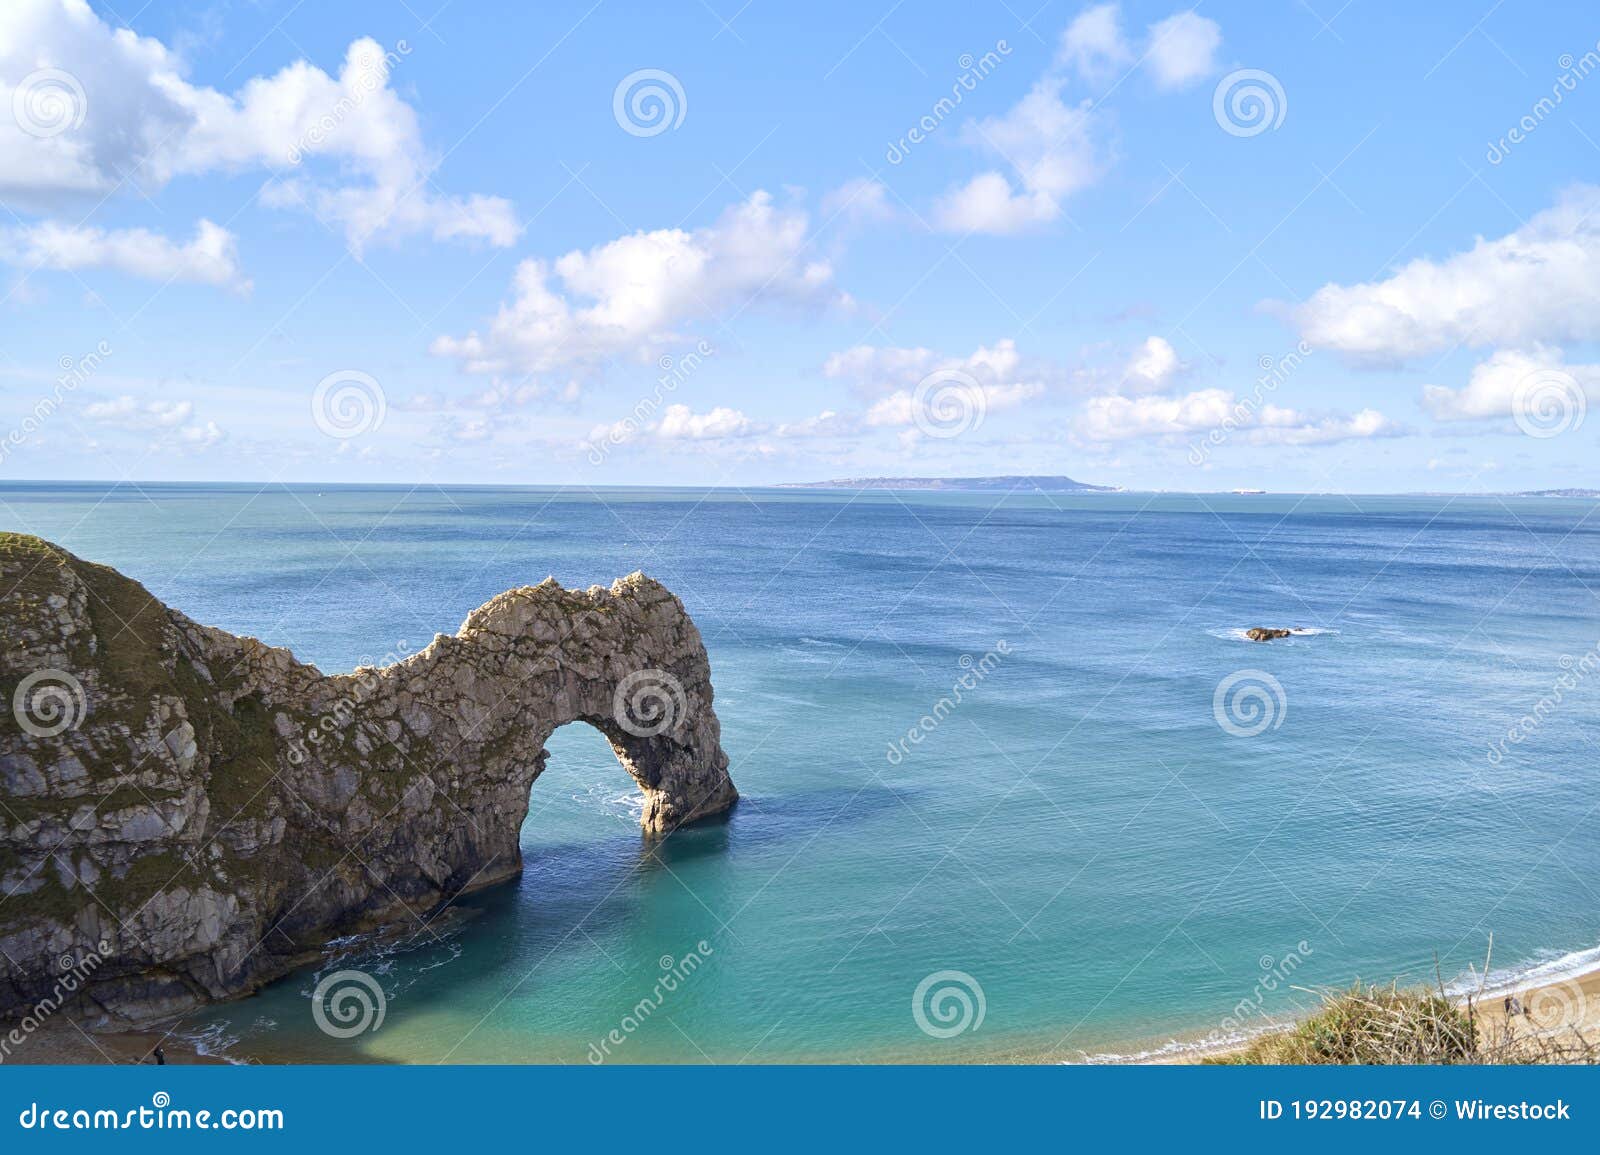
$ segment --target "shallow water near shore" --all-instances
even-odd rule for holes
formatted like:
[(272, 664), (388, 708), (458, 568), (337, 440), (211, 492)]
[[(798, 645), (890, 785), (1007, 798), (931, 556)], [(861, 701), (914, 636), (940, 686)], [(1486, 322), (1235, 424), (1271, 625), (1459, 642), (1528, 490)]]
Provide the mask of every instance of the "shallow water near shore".
[[(680, 595), (707, 641), (730, 769), (744, 799), (730, 816), (651, 844), (639, 835), (637, 794), (598, 733), (577, 725), (558, 731), (530, 800), (521, 879), (465, 899), (460, 917), (418, 921), (407, 938), (351, 941), (257, 996), (186, 1019), (177, 1030), (230, 1057), (336, 1062), (778, 1061), (1079, 1059), (1252, 1030), (1314, 1001), (1303, 988), (1362, 980), (1456, 980), (1494, 938), (1496, 971), (1581, 966), (1600, 939), (1593, 744), (1600, 736), (1600, 521), (1592, 501), (1496, 498), (868, 493), (802, 491), (55, 485), (0, 485), (3, 523), (118, 568), (197, 620), (285, 646), (329, 673), (418, 650), (497, 592), (546, 577), (582, 587), (643, 568)], [(347, 1040), (314, 1025), (310, 995), (320, 976), (349, 967), (373, 974), (388, 1002), (382, 1028)], [(1236, 632), (1256, 624), (1304, 631), (1268, 644), (1243, 641)], [(968, 998), (931, 1005), (928, 997), (957, 986)], [(940, 1038), (943, 1012), (966, 1029)]]

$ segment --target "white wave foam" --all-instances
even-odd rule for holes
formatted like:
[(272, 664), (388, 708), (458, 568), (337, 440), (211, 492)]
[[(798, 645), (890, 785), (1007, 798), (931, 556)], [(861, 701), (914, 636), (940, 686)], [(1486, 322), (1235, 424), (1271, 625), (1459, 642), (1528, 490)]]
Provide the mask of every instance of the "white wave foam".
[(594, 783), (572, 795), (573, 800), (588, 809), (593, 809), (609, 816), (635, 824), (642, 818), (645, 800), (643, 795), (638, 789), (632, 788), (617, 790), (614, 782), (602, 784)]
[(1600, 969), (1600, 946), (1564, 953), (1549, 951), (1531, 961), (1514, 967), (1498, 968), (1484, 976), (1471, 969), (1446, 986), (1447, 992), (1455, 996), (1481, 991), (1483, 997), (1494, 997), (1576, 978)]

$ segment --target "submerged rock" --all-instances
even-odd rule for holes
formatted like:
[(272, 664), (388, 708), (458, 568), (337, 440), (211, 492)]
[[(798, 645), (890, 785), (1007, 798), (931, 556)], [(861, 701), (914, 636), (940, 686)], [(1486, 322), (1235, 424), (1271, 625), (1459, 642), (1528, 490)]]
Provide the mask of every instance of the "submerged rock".
[(578, 593), (547, 582), (504, 592), (471, 613), (458, 631), (390, 664), (327, 677), (282, 649), (195, 623), (116, 571), (84, 561), (38, 538), (0, 533), (0, 635), (0, 875), (12, 897), (0, 903), (0, 1019), (19, 1017), (44, 999), (75, 1002), (108, 1026), (141, 1022), (254, 990), (341, 935), (424, 919), (440, 904), (520, 873), (519, 834), (553, 729), (577, 720), (599, 728), (646, 797), (641, 825), (654, 835), (726, 809), (737, 799), (722, 748), (704, 644), (679, 599), (642, 573)]

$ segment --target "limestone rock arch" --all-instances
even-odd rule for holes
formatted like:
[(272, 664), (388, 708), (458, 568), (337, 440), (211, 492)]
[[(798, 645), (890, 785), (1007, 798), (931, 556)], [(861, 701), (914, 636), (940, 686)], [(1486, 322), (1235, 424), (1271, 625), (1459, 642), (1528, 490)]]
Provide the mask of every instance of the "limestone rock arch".
[[(519, 832), (554, 729), (581, 721), (601, 730), (646, 797), (642, 825), (651, 837), (725, 810), (738, 799), (721, 745), (706, 649), (678, 598), (642, 573), (579, 592), (550, 581), (500, 594), (470, 614), (459, 630), (391, 663), (328, 677), (281, 649), (193, 622), (127, 578), (35, 538), (0, 534), (0, 579), (11, 592), (1, 604), (0, 691), (22, 700), (0, 723), (0, 888), (0, 1016), (48, 993), (64, 957), (94, 956), (85, 1006), (111, 1020), (142, 1021), (255, 989), (340, 934), (430, 919), (442, 903), (520, 873)], [(65, 707), (71, 724), (33, 716)]]

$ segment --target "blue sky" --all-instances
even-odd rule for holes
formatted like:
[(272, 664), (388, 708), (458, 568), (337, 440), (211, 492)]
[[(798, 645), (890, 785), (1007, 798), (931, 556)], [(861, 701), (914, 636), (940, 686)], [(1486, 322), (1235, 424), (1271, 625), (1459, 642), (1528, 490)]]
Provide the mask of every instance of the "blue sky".
[(809, 4), (479, 4), (104, 3), (22, 0), (0, 15), (0, 478), (744, 485), (849, 476), (1056, 473), (1133, 488), (1411, 491), (1593, 486), (1600, 393), (1600, 23), (1583, 4), (1246, 4)]

